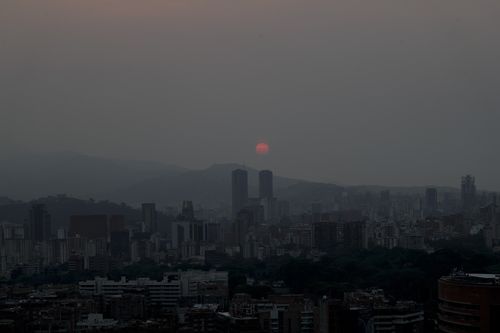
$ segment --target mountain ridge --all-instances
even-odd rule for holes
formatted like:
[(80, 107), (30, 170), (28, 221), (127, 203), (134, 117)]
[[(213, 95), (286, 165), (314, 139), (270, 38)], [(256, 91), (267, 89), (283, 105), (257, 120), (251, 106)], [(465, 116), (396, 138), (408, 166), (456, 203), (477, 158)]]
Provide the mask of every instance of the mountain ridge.
[[(190, 169), (171, 164), (149, 161), (126, 160), (105, 158), (70, 152), (57, 152), (55, 153), (19, 154), (9, 160), (4, 158), (0, 161), (0, 195), (11, 199), (28, 201), (34, 198), (64, 194), (72, 197), (85, 199), (110, 200), (116, 202), (123, 202), (136, 206), (142, 202), (151, 201), (157, 202), (159, 206), (175, 205), (184, 200), (192, 200), (203, 205), (216, 207), (229, 204), (231, 199), (231, 171), (241, 167), (249, 172), (249, 196), (257, 196), (258, 169), (236, 163), (216, 163), (202, 169)], [(294, 204), (303, 201), (307, 203), (324, 200), (339, 195), (344, 191), (353, 192), (376, 192), (387, 189), (395, 193), (411, 194), (422, 193), (426, 186), (398, 186), (364, 185), (351, 186), (289, 178), (274, 175), (275, 193), (279, 198), (289, 200)], [(438, 191), (459, 192), (454, 188), (437, 186)]]

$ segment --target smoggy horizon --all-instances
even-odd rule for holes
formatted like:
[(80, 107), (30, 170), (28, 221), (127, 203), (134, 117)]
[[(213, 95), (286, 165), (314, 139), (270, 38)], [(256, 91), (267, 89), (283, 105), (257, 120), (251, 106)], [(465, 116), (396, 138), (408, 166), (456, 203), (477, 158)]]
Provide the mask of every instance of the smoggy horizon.
[[(458, 178), (454, 184), (441, 184), (437, 183), (417, 184), (409, 184), (391, 185), (376, 183), (345, 183), (333, 180), (322, 180), (303, 178), (283, 173), (278, 169), (273, 169), (269, 168), (264, 165), (260, 167), (256, 165), (241, 163), (237, 161), (215, 161), (199, 167), (189, 167), (175, 163), (164, 162), (157, 160), (118, 158), (114, 158), (107, 156), (103, 156), (88, 154), (69, 150), (67, 151), (48, 151), (42, 152), (26, 151), (11, 153), (7, 153), (0, 161), (5, 162), (14, 161), (18, 163), (25, 158), (42, 158), (47, 162), (51, 157), (55, 157), (54, 162), (61, 157), (69, 157), (74, 156), (77, 160), (82, 157), (87, 158), (106, 161), (110, 161), (124, 163), (125, 166), (128, 163), (149, 163), (162, 165), (166, 168), (183, 169), (187, 172), (194, 171), (201, 171), (206, 170), (218, 165), (233, 165), (237, 168), (260, 171), (263, 170), (271, 170), (275, 176), (309, 182), (315, 182), (350, 187), (365, 186), (369, 187), (394, 188), (427, 188), (431, 187), (442, 188), (452, 188), (458, 191), (460, 190), (461, 177)], [(494, 192), (498, 192), (498, 189), (484, 187), (480, 179), (476, 179), (479, 187), (478, 191)], [(157, 177), (152, 174), (152, 178)], [(255, 183), (258, 180), (253, 179)], [(228, 180), (230, 175), (228, 172)], [(462, 176), (466, 176), (465, 172)], [(54, 195), (57, 193), (50, 193)]]
[[(399, 2), (391, 0), (369, 1), (235, 1), (223, 0), (201, 1), (88, 1), (83, 2), (49, 1), (4, 1), (0, 14), (0, 98), (2, 105), (0, 128), (0, 153), (68, 151), (116, 159), (148, 160), (200, 169), (215, 163), (234, 162), (262, 169), (270, 169), (283, 176), (349, 185), (425, 186), (431, 184), (457, 187), (461, 176), (471, 173), (476, 177), (479, 188), (500, 190), (500, 157), (498, 153), (500, 109), (500, 43), (500, 3), (491, 1), (435, 0)], [(269, 143), (270, 152), (264, 156), (256, 154), (255, 147), (261, 141)]]

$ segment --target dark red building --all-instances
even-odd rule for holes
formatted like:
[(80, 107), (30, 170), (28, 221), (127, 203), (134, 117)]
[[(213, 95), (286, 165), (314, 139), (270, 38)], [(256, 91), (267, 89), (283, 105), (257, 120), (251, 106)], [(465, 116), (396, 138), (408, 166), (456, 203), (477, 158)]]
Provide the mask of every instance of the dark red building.
[(70, 217), (69, 237), (77, 237), (78, 234), (81, 238), (94, 239), (107, 239), (108, 231), (107, 233), (108, 227), (107, 226), (108, 220), (107, 215), (75, 215)]
[(438, 322), (439, 332), (450, 333), (463, 333), (467, 332), (488, 333), (500, 332), (500, 276), (491, 274), (473, 274), (457, 273), (450, 276), (443, 277), (439, 280), (438, 287), (439, 310), (438, 311)]

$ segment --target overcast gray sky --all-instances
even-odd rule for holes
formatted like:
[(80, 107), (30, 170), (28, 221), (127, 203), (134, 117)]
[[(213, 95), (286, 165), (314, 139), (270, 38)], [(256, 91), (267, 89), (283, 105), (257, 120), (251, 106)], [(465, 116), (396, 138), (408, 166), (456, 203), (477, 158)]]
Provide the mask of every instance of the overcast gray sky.
[[(153, 160), (199, 168), (218, 162), (239, 162), (258, 167), (268, 167), (283, 175), (350, 184), (420, 185), (432, 184), (456, 185), (461, 174), (474, 173), (479, 187), (500, 190), (500, 1), (496, 0), (182, 0), (121, 0), (41, 1), (2, 0), (0, 4), (0, 151), (51, 151), (68, 150), (101, 156)], [(264, 158), (255, 155), (254, 147), (259, 139), (268, 140), (272, 152)]]

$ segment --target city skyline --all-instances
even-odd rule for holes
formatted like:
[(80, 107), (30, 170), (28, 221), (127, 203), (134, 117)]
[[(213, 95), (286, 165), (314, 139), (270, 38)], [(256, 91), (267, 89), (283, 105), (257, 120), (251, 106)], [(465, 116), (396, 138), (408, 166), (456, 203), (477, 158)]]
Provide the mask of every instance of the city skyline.
[(0, 332), (5, 333), (163, 332), (168, 333), (500, 333), (500, 132), (500, 1), (496, 0), (105, 0), (0, 0)]
[[(274, 192), (276, 179), (272, 170), (253, 171), (259, 185), (254, 198), (249, 192), (249, 172), (240, 168), (224, 172), (232, 201), (214, 208), (207, 207), (187, 199), (176, 205), (157, 209), (156, 202), (144, 202), (137, 208), (108, 201), (81, 200), (62, 195), (31, 202), (5, 202), (0, 208), (0, 290), (3, 294), (4, 326), (22, 328), (28, 332), (41, 330), (36, 327), (64, 326), (63, 332), (79, 332), (85, 328), (146, 330), (153, 325), (167, 332), (212, 333), (218, 332), (253, 333), (271, 333), (278, 330), (302, 333), (362, 333), (383, 331), (440, 332), (461, 332), (462, 326), (496, 331), (500, 324), (489, 313), (499, 309), (491, 292), (499, 293), (499, 275), (489, 273), (497, 267), (500, 250), (500, 213), (496, 193), (481, 193), (476, 190), (474, 175), (463, 175), (460, 193), (441, 192), (438, 188), (428, 187), (421, 193), (410, 195), (389, 190), (330, 193), (320, 199), (313, 191), (297, 201)], [(44, 316), (26, 317), (23, 311), (27, 307), (37, 307)], [(461, 322), (461, 315), (471, 316), (465, 323)], [(437, 300), (439, 309), (427, 306)], [(24, 293), (18, 291), (21, 285), (28, 287)], [(61, 304), (74, 304), (61, 310)], [(469, 268), (467, 272), (461, 269), (462, 264)], [(358, 330), (361, 321), (365, 330)]]
[[(65, 169), (65, 163), (68, 163), (68, 172), (72, 172), (85, 173), (85, 169), (78, 170), (74, 168), (80, 162), (92, 164), (94, 168), (104, 167), (104, 172), (106, 167), (114, 164), (121, 168), (143, 168), (144, 178), (153, 178), (157, 177), (157, 172), (162, 169), (169, 170), (174, 170), (179, 173), (188, 172), (198, 172), (220, 166), (235, 166), (242, 169), (249, 170), (262, 170), (271, 169), (265, 164), (259, 167), (259, 163), (251, 164), (234, 161), (222, 161), (214, 162), (199, 168), (189, 168), (183, 165), (172, 163), (164, 163), (155, 159), (148, 160), (116, 159), (108, 157), (81, 153), (69, 151), (54, 151), (52, 152), (39, 153), (27, 152), (18, 152), (14, 154), (6, 154), (0, 160), (4, 163), (0, 164), (0, 169), (4, 174), (0, 174), (0, 180), (2, 176), (8, 177), (3, 181), (10, 181), (9, 178), (16, 177), (22, 177), (25, 173), (30, 171), (26, 163), (42, 163), (42, 165), (59, 163), (58, 167)], [(375, 187), (402, 188), (416, 188), (435, 187), (452, 188), (459, 191), (461, 187), (460, 180), (464, 175), (474, 174), (466, 170), (459, 174), (457, 178), (445, 183), (434, 183), (429, 180), (421, 183), (415, 183), (403, 182), (398, 184), (384, 183), (364, 183), (356, 182), (348, 183), (341, 180), (329, 179), (321, 180), (314, 177), (303, 178), (294, 176), (276, 169), (272, 169), (274, 173), (280, 177), (294, 180), (318, 183), (322, 183), (350, 187), (364, 186)], [(478, 178), (478, 191), (500, 192), (500, 188), (496, 188), (483, 179)], [(60, 194), (65, 192), (55, 192), (42, 194), (43, 195)], [(4, 195), (8, 196), (9, 193), (0, 191), (0, 195)], [(152, 172), (149, 177), (146, 172)], [(258, 184), (257, 178), (254, 185)], [(16, 174), (19, 170), (20, 174)], [(75, 163), (71, 161), (73, 159)]]

